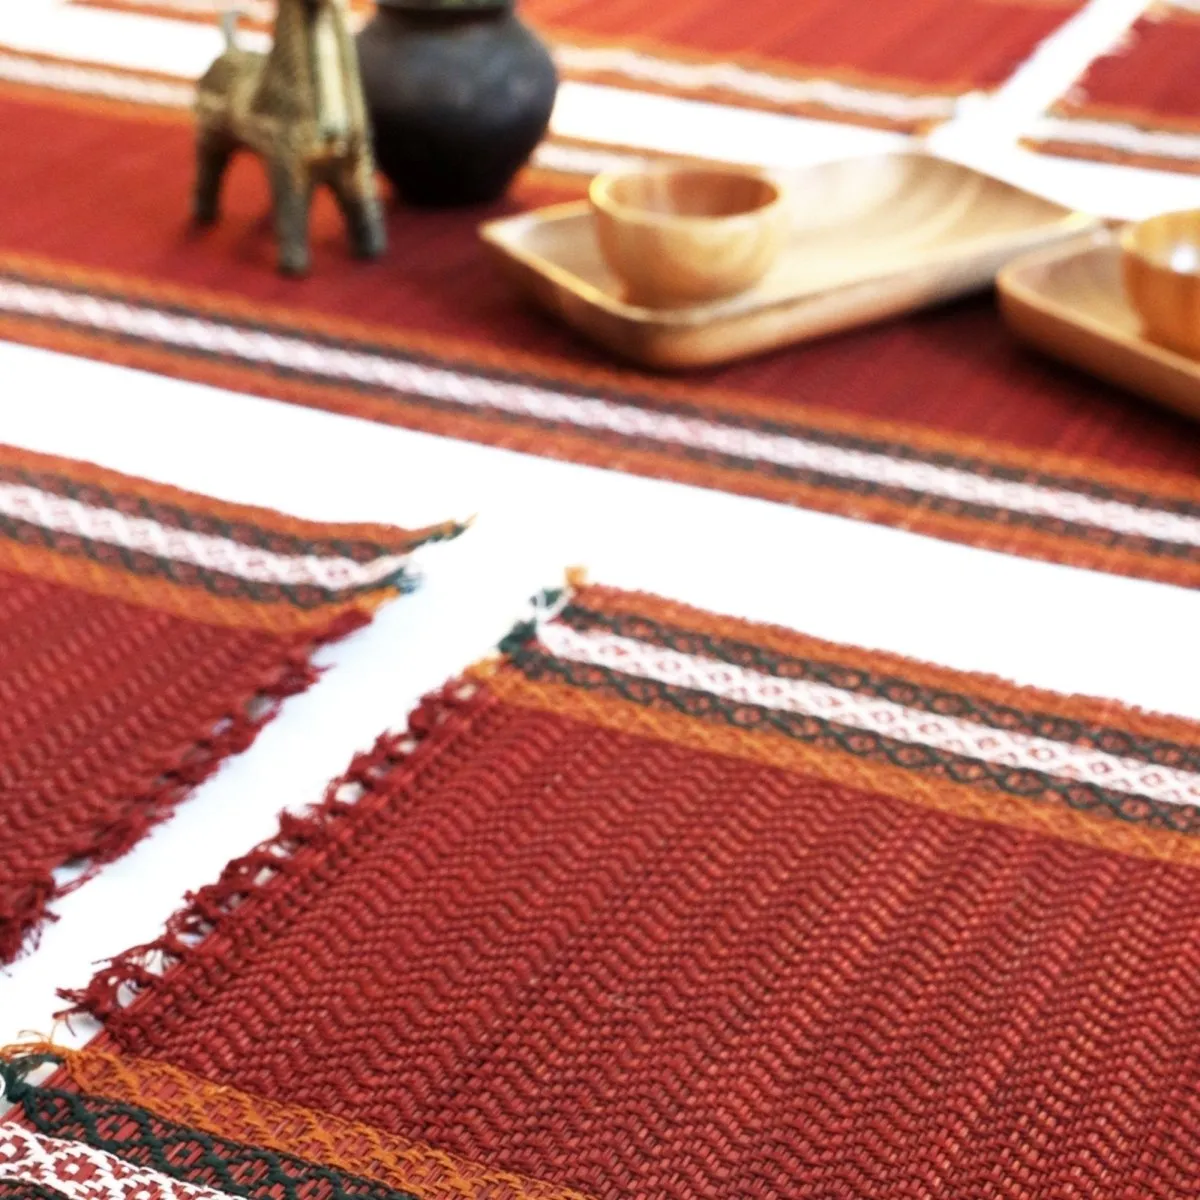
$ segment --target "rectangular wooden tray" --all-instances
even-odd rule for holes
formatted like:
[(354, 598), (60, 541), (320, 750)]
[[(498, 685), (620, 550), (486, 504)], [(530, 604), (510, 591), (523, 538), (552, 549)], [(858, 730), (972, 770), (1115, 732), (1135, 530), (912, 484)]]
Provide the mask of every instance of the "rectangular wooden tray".
[(1200, 363), (1143, 338), (1140, 320), (1126, 299), (1121, 276), (1121, 252), (1111, 233), (1098, 234), (1088, 243), (1039, 252), (1014, 261), (1000, 273), (997, 282), (1002, 312), (1011, 328), (1024, 339), (1053, 356), (1188, 415), (1200, 417)]
[(600, 255), (588, 202), (562, 204), (482, 225), (481, 237), (519, 286), (581, 333), (621, 357), (652, 368), (673, 369), (714, 365), (898, 314), (989, 286), (1002, 265), (1024, 252), (1085, 233), (1098, 222), (972, 169), (919, 153), (880, 155), (817, 166), (788, 176), (794, 229), (789, 245), (765, 279), (753, 289), (717, 303), (678, 309), (651, 309), (628, 304)]

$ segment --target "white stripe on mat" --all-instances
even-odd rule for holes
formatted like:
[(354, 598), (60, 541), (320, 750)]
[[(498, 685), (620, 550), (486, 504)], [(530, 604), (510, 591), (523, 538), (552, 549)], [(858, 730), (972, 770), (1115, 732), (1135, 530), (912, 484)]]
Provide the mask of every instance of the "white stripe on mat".
[(705, 93), (713, 90), (783, 107), (811, 105), (902, 122), (919, 122), (950, 119), (955, 113), (961, 97), (938, 95), (914, 95), (859, 87), (821, 78), (791, 78), (749, 69), (728, 62), (688, 63), (656, 57), (620, 47), (588, 47), (556, 42), (552, 50), (560, 67), (569, 72), (618, 75), (637, 83), (661, 86), (679, 92)]
[(192, 83), (182, 79), (177, 82), (66, 62), (53, 62), (0, 50), (0, 80), (15, 83), (132, 102), (176, 108), (190, 108), (196, 92)]
[(148, 518), (134, 517), (114, 509), (101, 508), (24, 485), (0, 484), (0, 514), (78, 537), (228, 574), (250, 581), (283, 585), (309, 585), (333, 590), (373, 584), (394, 574), (406, 563), (408, 555), (387, 555), (362, 563), (340, 556), (288, 555), (254, 547), (230, 539), (166, 526)]
[[(70, 62), (52, 62), (0, 50), (0, 81), (38, 86), (71, 93), (180, 109), (191, 108), (196, 90), (188, 80), (169, 81)], [(560, 143), (549, 137), (535, 149), (532, 160), (534, 165), (550, 170), (583, 175), (642, 167), (655, 158), (653, 154)]]
[(0, 1178), (39, 1184), (61, 1194), (69, 1200), (230, 1200), (227, 1194), (206, 1187), (186, 1183), (145, 1167), (135, 1165), (108, 1153), (80, 1143), (53, 1138), (9, 1124), (0, 1127)]
[(682, 447), (912, 491), (921, 494), (1088, 525), (1119, 533), (1200, 547), (1200, 518), (1086, 495), (1065, 489), (1005, 480), (930, 463), (832, 446), (788, 435), (763, 432), (701, 418), (680, 416), (530, 385), (501, 381), (369, 352), (314, 345), (297, 337), (256, 331), (200, 317), (181, 316), (149, 307), (0, 279), (0, 311), (50, 318), (78, 326), (140, 338), (163, 344), (370, 386), (468, 408), (484, 408), (657, 442), (666, 448)]
[(777, 677), (603, 632), (582, 633), (564, 624), (549, 622), (539, 626), (539, 640), (554, 656), (676, 686), (699, 690), (736, 702), (827, 719), (845, 726), (995, 764), (1034, 771), (1171, 804), (1200, 806), (1200, 775), (1036, 736), (996, 729), (969, 721), (931, 713), (817, 682)]
[(1200, 134), (1183, 133), (1164, 130), (1147, 130), (1120, 123), (1099, 121), (1091, 119), (1045, 116), (1036, 123), (1028, 136), (1033, 141), (1071, 143), (1086, 146), (1095, 146), (1131, 154), (1183, 160), (1200, 160)]
[[(663, 85), (679, 92), (705, 93), (714, 90), (784, 107), (809, 105), (900, 122), (943, 121), (952, 117), (961, 98), (952, 96), (912, 95), (862, 88), (826, 79), (794, 79), (746, 69), (731, 63), (691, 64), (652, 57), (618, 47), (582, 47), (558, 43), (553, 50), (560, 67), (582, 73), (617, 74), (635, 83)], [(0, 52), (0, 79), (139, 102), (187, 108), (192, 103), (193, 87), (189, 81), (170, 82), (76, 63), (48, 61), (10, 52)]]

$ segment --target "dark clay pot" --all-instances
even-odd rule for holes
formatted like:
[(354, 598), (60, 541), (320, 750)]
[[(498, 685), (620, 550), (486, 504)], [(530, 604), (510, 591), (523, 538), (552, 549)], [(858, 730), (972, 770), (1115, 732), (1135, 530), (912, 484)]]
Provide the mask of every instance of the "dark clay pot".
[(381, 0), (375, 16), (357, 38), (364, 91), (373, 124), (377, 162), (403, 200), (419, 206), (448, 206), (487, 202), (500, 196), (546, 132), (557, 88), (557, 73), (547, 48), (516, 18), (506, 0), (460, 0), (451, 6), (423, 0)]

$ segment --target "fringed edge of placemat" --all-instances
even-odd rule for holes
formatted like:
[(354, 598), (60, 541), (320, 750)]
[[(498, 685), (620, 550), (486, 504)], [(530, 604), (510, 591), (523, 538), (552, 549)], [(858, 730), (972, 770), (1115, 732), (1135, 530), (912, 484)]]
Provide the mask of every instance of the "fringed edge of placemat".
[[(836, 727), (826, 736), (753, 722), (751, 700), (704, 710), (715, 718), (684, 730), (689, 709), (656, 704), (651, 696), (608, 697), (602, 680), (555, 687), (526, 672), (523, 662), (548, 626), (583, 596), (598, 601), (601, 609), (644, 619), (649, 611), (669, 623), (662, 637), (710, 638), (744, 652), (743, 638), (769, 655), (800, 656), (779, 668), (788, 679), (804, 660), (823, 661), (897, 685), (905, 680), (936, 698), (954, 697), (989, 713), (973, 723), (1002, 735), (1020, 713), (1030, 717), (1033, 741), (1048, 739), (1063, 752), (1081, 750), (1115, 762), (1124, 755), (1162, 791), (1174, 766), (1191, 778), (1200, 749), (1200, 725), (1185, 718), (1154, 714), (1113, 701), (1046, 691), (987, 675), (932, 665), (889, 653), (842, 646), (778, 627), (710, 614), (677, 602), (589, 585), (582, 569), (572, 569), (561, 586), (541, 591), (496, 649), (418, 703), (402, 732), (386, 732), (327, 787), (321, 802), (299, 815), (282, 813), (278, 834), (230, 864), (216, 883), (189, 896), (160, 938), (115, 957), (82, 989), (59, 992), (69, 1005), (62, 1016), (91, 1015), (120, 1039), (120, 1015), (188, 956), (229, 952), (219, 941), (224, 920), (269, 887), (287, 886), (336, 843), (351, 844), (361, 822), (392, 802), (397, 788), (430, 765), (430, 756), (496, 703), (568, 712), (615, 730), (678, 741), (893, 795), (925, 807), (1121, 853), (1167, 861), (1200, 862), (1194, 805), (1152, 799), (1152, 790), (1092, 796), (1093, 785), (1064, 766), (1054, 798), (1042, 801), (1028, 780), (1033, 769), (996, 760), (973, 764), (968, 751), (931, 751), (927, 763), (887, 748), (888, 737), (864, 731), (853, 749)], [(1113, 810), (1093, 813), (1101, 799)], [(930, 721), (942, 711), (931, 699)], [(567, 693), (577, 694), (577, 703), (563, 705)], [(605, 671), (582, 666), (599, 678)]]
[(101, 868), (125, 855), (157, 824), (167, 819), (198, 785), (210, 777), (226, 759), (247, 749), (266, 725), (277, 715), (285, 699), (308, 689), (326, 670), (313, 664), (310, 657), (321, 647), (339, 640), (371, 622), (370, 612), (346, 609), (321, 630), (292, 635), (271, 675), (252, 691), (241, 691), (227, 698), (224, 714), (207, 732), (192, 739), (172, 761), (164, 763), (162, 773), (145, 791), (129, 799), (129, 805), (120, 820), (87, 834), (70, 852), (70, 861), (85, 864), (82, 873), (68, 883), (58, 884), (52, 871), (33, 870), (22, 886), (19, 900), (7, 906), (0, 905), (0, 964), (36, 948), (40, 928), (59, 919), (48, 907), (91, 880)]
[(358, 819), (387, 800), (380, 790), (426, 741), (479, 694), (479, 685), (464, 675), (420, 700), (403, 731), (382, 734), (371, 749), (356, 755), (347, 770), (328, 785), (322, 800), (301, 814), (281, 812), (278, 834), (227, 865), (217, 882), (187, 895), (185, 906), (168, 920), (164, 933), (152, 942), (131, 948), (107, 962), (84, 989), (59, 991), (70, 1005), (60, 1016), (89, 1015), (104, 1023), (132, 1004), (141, 993), (155, 985), (170, 968), (208, 944), (220, 931), (224, 920), (278, 878), (295, 872), (297, 862), (310, 852), (316, 854), (345, 835), (345, 819), (353, 814)]

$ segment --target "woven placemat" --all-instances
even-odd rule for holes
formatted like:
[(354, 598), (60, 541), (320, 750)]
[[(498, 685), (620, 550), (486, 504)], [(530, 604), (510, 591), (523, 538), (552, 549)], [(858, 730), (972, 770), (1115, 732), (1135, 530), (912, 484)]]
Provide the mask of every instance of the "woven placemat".
[(228, 756), (246, 748), (288, 695), (304, 690), (318, 677), (309, 659), (314, 649), (367, 623), (374, 608), (409, 585), (408, 558), (421, 543), (457, 533), (453, 525), (412, 532), (386, 526), (319, 523), (223, 502), (71, 461), (0, 446), (0, 841), (0, 964), (15, 956), (61, 890), (53, 871), (68, 864), (82, 865), (71, 886), (82, 883), (98, 866), (122, 855)]
[(1195, 85), (1195, 67), (1200, 55), (1200, 4), (1157, 4), (1128, 30), (1109, 52), (1097, 59), (1045, 115), (1025, 143), (1033, 149), (1055, 155), (1189, 173), (1200, 173), (1200, 94)]
[(109, 963), (74, 1001), (104, 1022), (104, 1034), (83, 1053), (54, 1054), (66, 1067), (53, 1087), (22, 1083), (35, 1059), (9, 1068), (22, 1125), (0, 1131), (0, 1170), (84, 1200), (71, 1161), (111, 1178), (138, 1169), (165, 1188), (199, 1187), (247, 1197), (408, 1196), (424, 1200), (676, 1200), (743, 1195), (808, 1198), (1118, 1195), (1160, 1200), (1193, 1194), (1200, 1179), (1195, 1137), (1200, 1058), (1200, 725), (1100, 701), (1056, 695), (717, 616), (645, 595), (576, 587), (546, 595), (491, 659), (445, 687), (331, 785), (326, 799), (195, 897), (160, 940)]
[[(603, 0), (522, 0), (517, 10), (548, 38), (563, 77), (725, 104), (914, 133), (927, 131), (955, 115), (964, 96), (993, 90), (1006, 81), (1047, 36), (1083, 7), (1084, 0), (845, 0), (761, 0), (741, 8), (724, 0), (665, 0), (651, 7)], [(76, 4), (206, 23), (216, 21), (217, 0), (71, 0)], [(275, 10), (271, 0), (244, 0), (240, 7), (247, 27), (269, 31)], [(370, 19), (371, 0), (350, 0), (350, 18), (357, 27)]]
[[(716, 370), (673, 379), (621, 368), (519, 297), (485, 253), (476, 230), (484, 218), (580, 195), (581, 182), (606, 152), (553, 142), (554, 172), (534, 171), (494, 208), (429, 212), (391, 208), (388, 257), (366, 266), (347, 254), (344, 228), (329, 196), (321, 195), (313, 216), (314, 270), (302, 283), (278, 278), (265, 179), (251, 159), (234, 162), (220, 225), (198, 236), (187, 223), (195, 141), (185, 108), (151, 98), (163, 87), (187, 90), (181, 82), (114, 72), (6, 53), (0, 69), (22, 78), (0, 91), (0, 149), (24, 167), (0, 180), (0, 334), (8, 338), (437, 434), (812, 508), (1010, 553), (1192, 586), (1200, 582), (1200, 444), (1190, 423), (1025, 349), (1008, 333), (988, 295)], [(65, 153), (88, 186), (65, 186), (60, 163)]]

